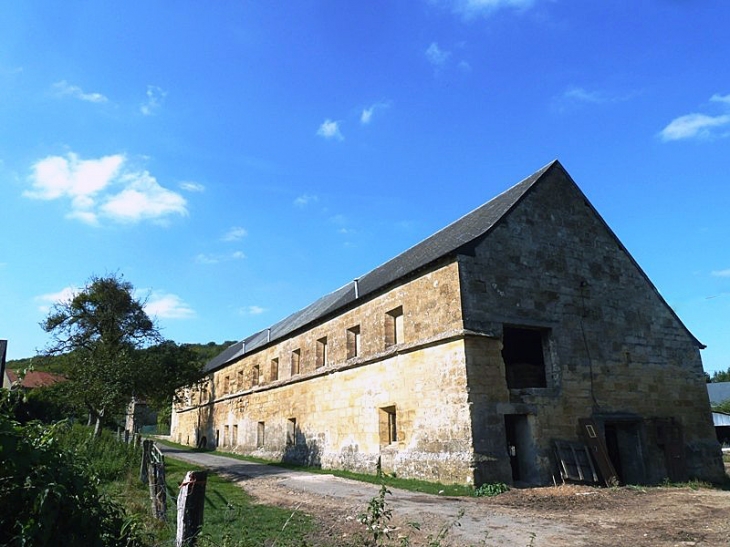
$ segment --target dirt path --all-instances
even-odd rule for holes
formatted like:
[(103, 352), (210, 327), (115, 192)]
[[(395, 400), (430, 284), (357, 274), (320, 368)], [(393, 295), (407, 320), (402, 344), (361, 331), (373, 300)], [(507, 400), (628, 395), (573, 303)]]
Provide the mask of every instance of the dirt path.
[[(599, 547), (730, 546), (730, 492), (709, 489), (669, 488), (632, 488), (602, 489), (566, 485), (547, 488), (515, 489), (494, 498), (455, 498), (417, 493), (396, 489), (385, 499), (393, 512), (393, 524), (398, 527), (392, 536), (407, 535), (413, 545), (426, 545), (428, 536), (435, 537), (443, 528), (449, 531), (441, 544), (454, 546), (475, 545), (487, 547)], [(173, 457), (212, 469), (235, 480), (254, 497), (264, 503), (300, 510), (313, 515), (320, 526), (320, 535), (335, 540), (363, 532), (363, 527), (356, 520), (379, 490), (377, 486), (320, 474), (313, 474), (246, 462), (211, 453), (194, 453), (163, 447), (164, 452)], [(408, 523), (418, 523), (419, 531)]]

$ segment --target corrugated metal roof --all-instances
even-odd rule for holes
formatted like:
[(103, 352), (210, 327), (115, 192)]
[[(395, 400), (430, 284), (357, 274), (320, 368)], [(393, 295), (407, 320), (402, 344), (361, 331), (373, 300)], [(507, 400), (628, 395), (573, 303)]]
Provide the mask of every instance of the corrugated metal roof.
[[(493, 199), (387, 262), (357, 279), (358, 298), (377, 292), (406, 276), (446, 256), (487, 233), (516, 205), (534, 184), (554, 166), (564, 171), (557, 159)], [(230, 346), (206, 364), (205, 371), (213, 371), (253, 350), (280, 339), (348, 305), (355, 301), (355, 282), (351, 282), (270, 327)]]
[(712, 412), (713, 422), (715, 427), (730, 426), (730, 415), (725, 413), (717, 412)]

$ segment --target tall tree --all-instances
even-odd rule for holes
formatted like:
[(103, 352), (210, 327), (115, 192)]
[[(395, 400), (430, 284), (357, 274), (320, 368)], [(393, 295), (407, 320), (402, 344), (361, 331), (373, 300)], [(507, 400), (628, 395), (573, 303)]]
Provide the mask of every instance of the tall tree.
[(71, 359), (70, 386), (76, 398), (82, 402), (96, 420), (96, 435), (100, 432), (101, 423), (105, 416), (121, 412), (134, 394), (140, 374), (137, 349), (161, 340), (157, 327), (144, 310), (144, 303), (134, 297), (132, 284), (114, 273), (103, 277), (92, 276), (84, 288), (67, 301), (57, 303), (40, 326), (53, 337), (47, 351), (52, 354), (69, 354)]

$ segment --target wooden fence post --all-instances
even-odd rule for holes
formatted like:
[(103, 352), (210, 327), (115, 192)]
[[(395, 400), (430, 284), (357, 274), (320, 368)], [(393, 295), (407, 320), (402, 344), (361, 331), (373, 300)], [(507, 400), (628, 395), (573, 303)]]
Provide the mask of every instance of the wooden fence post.
[(202, 527), (203, 523), (205, 492), (207, 477), (207, 471), (188, 471), (180, 488), (177, 503), (177, 524), (176, 547), (193, 547), (196, 543), (197, 535)]
[(148, 467), (151, 460), (151, 456), (153, 441), (151, 440), (143, 440), (143, 449), (141, 465), (140, 472), (140, 481), (144, 483), (148, 481)]
[(167, 508), (166, 493), (165, 474), (164, 463), (160, 462), (150, 462), (148, 466), (149, 489), (153, 516), (159, 520), (165, 521)]

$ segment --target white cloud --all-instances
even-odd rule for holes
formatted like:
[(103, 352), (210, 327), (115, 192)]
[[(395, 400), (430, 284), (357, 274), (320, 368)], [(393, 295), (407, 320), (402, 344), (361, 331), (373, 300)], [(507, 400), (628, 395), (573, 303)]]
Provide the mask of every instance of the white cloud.
[(266, 310), (265, 308), (255, 305), (253, 305), (244, 307), (239, 310), (242, 315), (259, 315), (265, 312)]
[(207, 265), (216, 264), (222, 262), (245, 259), (246, 255), (241, 251), (235, 251), (228, 254), (209, 254), (201, 253), (195, 256), (195, 262), (197, 263)]
[(91, 225), (97, 225), (103, 217), (118, 222), (137, 222), (145, 219), (160, 220), (172, 214), (187, 215), (186, 201), (181, 195), (164, 188), (146, 171), (125, 170), (126, 157), (120, 154), (89, 160), (80, 160), (76, 154), (70, 152), (66, 157), (52, 156), (40, 160), (33, 165), (30, 180), (32, 188), (22, 194), (27, 198), (46, 200), (66, 199), (70, 201), (70, 210), (67, 214), (68, 218), (76, 219)]
[(149, 297), (145, 305), (145, 310), (148, 315), (159, 318), (172, 319), (185, 319), (194, 317), (195, 313), (193, 309), (178, 296), (174, 294), (159, 292), (152, 292)]
[(193, 182), (187, 181), (185, 182), (181, 182), (178, 186), (183, 190), (189, 192), (194, 192), (199, 193), (205, 191), (205, 186), (201, 184)]
[(724, 270), (719, 270), (713, 271), (712, 270), (711, 275), (715, 277), (730, 277), (730, 269), (726, 269)]
[(60, 96), (69, 96), (83, 101), (97, 103), (103, 103), (108, 101), (107, 97), (99, 93), (85, 93), (80, 87), (69, 84), (67, 81), (63, 80), (53, 84), (52, 87), (55, 92)]
[(68, 302), (73, 299), (75, 295), (79, 292), (79, 288), (70, 286), (71, 287), (66, 287), (55, 293), (51, 293), (40, 295), (33, 299), (40, 304), (38, 308), (42, 313), (46, 314), (50, 311), (52, 306), (58, 303), (63, 303)]
[(664, 141), (671, 141), (696, 138), (700, 139), (704, 138), (721, 137), (725, 137), (730, 136), (730, 131), (723, 131), (723, 128), (730, 127), (730, 111), (727, 110), (730, 106), (730, 94), (726, 95), (714, 94), (710, 99), (710, 103), (720, 103), (725, 112), (717, 115), (710, 115), (702, 113), (693, 113), (680, 116), (671, 121), (659, 134), (660, 138)]
[(326, 139), (334, 139), (342, 141), (344, 137), (341, 132), (339, 126), (340, 121), (334, 121), (327, 118), (319, 127), (316, 134)]
[(156, 86), (148, 85), (146, 93), (146, 102), (141, 105), (140, 108), (141, 113), (146, 116), (153, 115), (161, 106), (167, 94), (167, 92)]
[(730, 125), (730, 114), (714, 116), (710, 116), (703, 114), (693, 113), (675, 118), (659, 133), (663, 141), (670, 141), (694, 138), (706, 138), (713, 135), (712, 129)]
[(232, 227), (221, 239), (228, 242), (233, 241), (237, 241), (241, 239), (247, 235), (247, 231), (241, 227)]
[(181, 195), (164, 188), (158, 184), (156, 179), (146, 171), (124, 174), (119, 180), (125, 187), (123, 191), (113, 196), (109, 197), (101, 207), (101, 211), (110, 218), (119, 222), (136, 222), (146, 219), (160, 219), (172, 214), (187, 215), (186, 201)]
[(444, 3), (452, 8), (454, 12), (458, 13), (468, 18), (479, 16), (487, 16), (501, 9), (512, 8), (512, 9), (523, 10), (530, 8), (535, 4), (536, 0), (446, 0)]
[(426, 50), (425, 53), (427, 60), (433, 65), (437, 67), (443, 67), (452, 53), (441, 49), (436, 42), (432, 42)]
[(592, 103), (602, 103), (607, 100), (603, 94), (595, 91), (589, 91), (581, 87), (572, 87), (564, 92), (563, 97), (566, 99), (579, 102)]
[(372, 117), (375, 111), (378, 110), (388, 108), (391, 104), (388, 102), (378, 102), (368, 107), (363, 109), (360, 118), (360, 122), (364, 125), (368, 125), (372, 121)]
[(311, 203), (315, 203), (319, 201), (319, 198), (315, 195), (311, 195), (305, 194), (296, 198), (293, 203), (296, 207), (303, 208)]
[(723, 96), (718, 94), (714, 94), (710, 99), (711, 102), (718, 102), (730, 104), (730, 94)]

